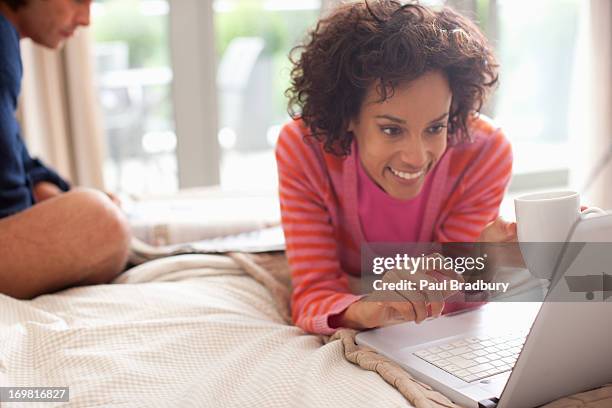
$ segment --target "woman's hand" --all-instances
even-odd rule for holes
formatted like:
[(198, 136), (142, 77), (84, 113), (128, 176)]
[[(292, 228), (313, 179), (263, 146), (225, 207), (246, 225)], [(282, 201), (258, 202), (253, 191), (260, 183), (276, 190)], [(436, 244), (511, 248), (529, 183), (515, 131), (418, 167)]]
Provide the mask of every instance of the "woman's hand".
[[(384, 326), (401, 321), (414, 321), (418, 323), (426, 318), (427, 314), (421, 311), (426, 307), (422, 305), (415, 306), (408, 301), (394, 302), (378, 302), (366, 300), (361, 300), (352, 304), (342, 313), (330, 319), (330, 326), (335, 327), (345, 327), (360, 330)], [(432, 305), (432, 316), (436, 317), (440, 315), (441, 310), (435, 311)], [(416, 311), (420, 311), (418, 315)]]
[(491, 222), (485, 227), (480, 236), (478, 242), (517, 242), (517, 229), (516, 222), (507, 222), (502, 217), (498, 217), (497, 219)]
[[(430, 317), (439, 317), (444, 307), (444, 300), (458, 292), (450, 290), (420, 289), (420, 282), (425, 281), (435, 283), (451, 279), (463, 282), (463, 278), (452, 270), (420, 270), (413, 273), (407, 271), (394, 269), (386, 273), (382, 279), (384, 283), (396, 283), (402, 281), (408, 281), (415, 282), (415, 289), (411, 290), (381, 291), (372, 292), (368, 297), (352, 304), (343, 312), (330, 318), (330, 327), (346, 327), (360, 330), (384, 326), (401, 322), (412, 321), (419, 323)], [(435, 254), (428, 257), (440, 257), (441, 255)]]
[[(478, 242), (517, 242), (517, 227), (516, 222), (507, 222), (502, 217), (498, 217), (497, 219), (491, 222), (485, 227), (480, 236)], [(581, 206), (580, 209), (582, 213), (590, 207), (586, 206)]]

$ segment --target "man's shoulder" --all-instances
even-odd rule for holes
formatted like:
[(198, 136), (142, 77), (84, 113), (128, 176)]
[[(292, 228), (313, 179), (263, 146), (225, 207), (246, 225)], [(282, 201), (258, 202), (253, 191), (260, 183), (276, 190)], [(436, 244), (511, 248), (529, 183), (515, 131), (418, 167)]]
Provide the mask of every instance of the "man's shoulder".
[(21, 64), (20, 59), (19, 37), (13, 25), (0, 13), (0, 58), (3, 62), (0, 66), (0, 82), (10, 82), (19, 80), (20, 64)]
[(19, 36), (15, 28), (9, 20), (0, 12), (0, 51), (4, 53), (5, 52), (14, 52), (19, 49)]

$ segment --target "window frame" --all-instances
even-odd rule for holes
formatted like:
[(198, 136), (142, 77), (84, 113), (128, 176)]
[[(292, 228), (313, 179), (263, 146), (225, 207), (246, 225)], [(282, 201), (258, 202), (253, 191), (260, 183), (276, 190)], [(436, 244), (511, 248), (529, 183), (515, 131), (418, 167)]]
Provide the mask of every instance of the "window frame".
[(173, 72), (172, 90), (177, 141), (177, 154), (179, 189), (204, 186), (218, 185), (220, 181), (220, 147), (217, 139), (218, 125), (218, 117), (214, 20), (212, 1), (190, 0), (169, 0), (169, 21), (170, 53)]

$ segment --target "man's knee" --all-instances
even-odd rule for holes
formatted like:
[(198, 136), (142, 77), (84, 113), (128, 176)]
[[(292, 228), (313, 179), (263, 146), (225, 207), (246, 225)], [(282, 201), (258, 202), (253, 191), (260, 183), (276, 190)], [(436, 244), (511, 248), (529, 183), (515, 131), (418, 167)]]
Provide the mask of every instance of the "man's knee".
[(90, 248), (89, 252), (97, 260), (96, 279), (99, 283), (110, 280), (123, 269), (127, 260), (131, 238), (129, 224), (124, 213), (108, 196), (101, 192), (89, 189), (77, 189), (66, 194), (71, 206), (74, 206), (85, 215), (82, 219), (89, 225), (83, 226), (85, 234), (90, 240), (87, 244)]
[[(128, 222), (122, 211), (105, 194), (92, 190), (76, 189), (52, 199), (47, 200), (21, 213), (0, 220), (0, 255), (4, 256), (3, 267), (0, 271), (0, 292), (19, 298), (30, 298), (75, 285), (105, 283), (110, 281), (124, 269), (128, 256), (131, 237)], [(43, 256), (47, 261), (44, 266), (38, 260)]]

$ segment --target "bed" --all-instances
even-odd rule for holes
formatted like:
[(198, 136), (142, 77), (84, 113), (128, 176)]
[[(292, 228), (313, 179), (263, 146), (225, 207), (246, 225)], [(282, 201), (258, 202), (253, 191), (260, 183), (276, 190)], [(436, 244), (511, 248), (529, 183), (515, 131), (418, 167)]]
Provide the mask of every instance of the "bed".
[[(240, 256), (210, 255), (174, 255), (131, 268), (110, 284), (73, 288), (27, 301), (17, 300), (0, 294), (0, 387), (69, 387), (69, 403), (37, 403), (33, 406), (118, 407), (237, 407), (241, 406), (286, 407), (456, 407), (445, 397), (413, 379), (396, 365), (370, 351), (359, 348), (351, 340), (351, 334), (344, 331), (331, 338), (308, 334), (288, 322), (288, 275), (270, 273), (274, 268), (249, 267)], [(606, 387), (597, 397), (592, 394), (550, 407), (611, 406), (612, 387)], [(266, 226), (273, 222), (277, 209), (268, 207)], [(23, 407), (22, 403), (1, 403), (5, 406)], [(275, 200), (265, 201), (259, 201), (274, 206)]]
[(325, 344), (320, 337), (306, 334), (299, 329), (284, 322), (266, 288), (241, 270), (230, 257), (210, 255), (185, 255), (152, 262), (133, 269), (109, 285), (80, 287), (22, 302), (0, 294), (0, 377), (4, 386), (69, 386), (70, 406), (159, 407), (231, 407), (235, 406), (304, 407), (411, 406), (403, 396), (374, 372), (364, 370), (346, 360), (341, 342), (336, 341)]

